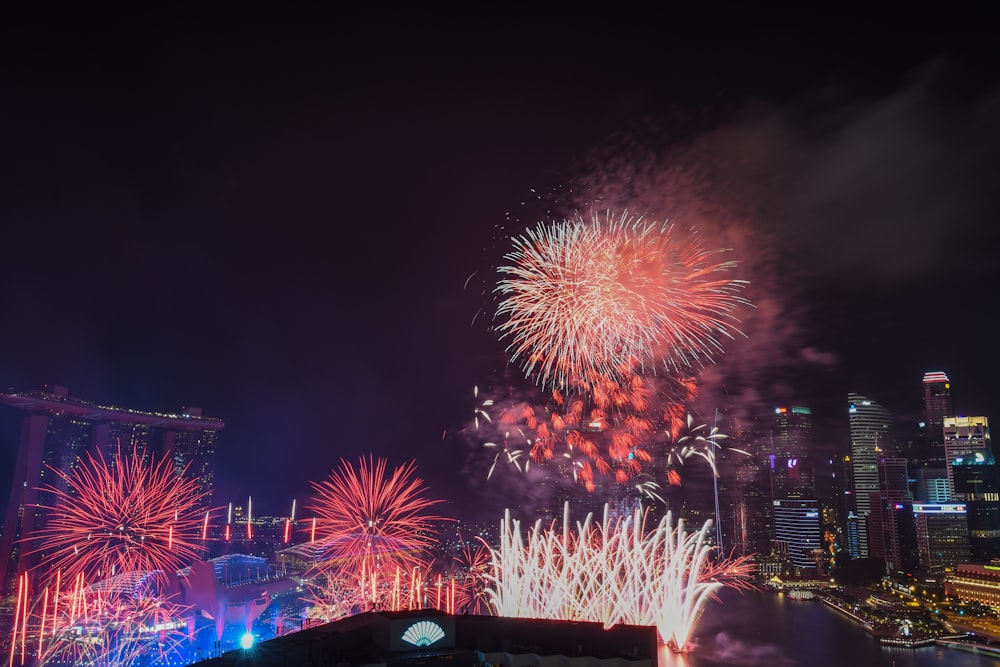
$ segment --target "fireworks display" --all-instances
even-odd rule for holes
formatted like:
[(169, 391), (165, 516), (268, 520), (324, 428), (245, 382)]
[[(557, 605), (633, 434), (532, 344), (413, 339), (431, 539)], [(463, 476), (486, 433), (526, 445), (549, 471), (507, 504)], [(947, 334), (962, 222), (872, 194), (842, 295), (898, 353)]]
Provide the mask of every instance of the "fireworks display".
[(123, 573), (154, 570), (175, 571), (199, 557), (202, 522), (201, 505), (205, 497), (197, 481), (177, 473), (171, 460), (165, 458), (151, 464), (138, 450), (124, 453), (120, 448), (112, 462), (106, 461), (103, 455), (87, 455), (69, 474), (57, 469), (52, 470), (65, 485), (65, 489), (51, 486), (44, 489), (54, 500), (51, 505), (42, 507), (47, 517), (44, 525), (27, 538), (26, 552), (39, 554), (42, 571), (52, 577), (59, 573), (64, 581), (71, 581), (79, 574), (89, 583)]
[(509, 340), (508, 353), (540, 386), (564, 391), (605, 380), (628, 386), (634, 375), (663, 369), (675, 374), (705, 365), (723, 350), (720, 338), (733, 336), (734, 310), (746, 302), (739, 294), (745, 283), (720, 276), (735, 266), (732, 262), (714, 262), (715, 253), (703, 249), (693, 233), (682, 233), (672, 225), (644, 220), (626, 213), (616, 216), (610, 212), (548, 225), (542, 224), (513, 239), (514, 250), (504, 257), (512, 263), (498, 268), (503, 277), (496, 288), (502, 298), (495, 314), (501, 321), (496, 328), (501, 340)]
[[(488, 400), (477, 406), (477, 425), (490, 439), (482, 446), (496, 449), (488, 477), (498, 464), (508, 464), (522, 471), (531, 463), (564, 468), (589, 491), (595, 491), (597, 476), (609, 476), (620, 484), (630, 481), (648, 468), (657, 452), (670, 447), (680, 437), (686, 423), (685, 403), (695, 398), (696, 386), (693, 380), (678, 381), (663, 377), (633, 377), (626, 387), (607, 380), (595, 384), (590, 393), (565, 396), (553, 390), (549, 399)], [(487, 404), (496, 414), (489, 419), (479, 416), (486, 414)]]
[(185, 616), (190, 611), (161, 590), (165, 583), (162, 571), (134, 572), (116, 576), (93, 585), (85, 585), (82, 571), (66, 582), (59, 575), (34, 595), (28, 572), (19, 579), (14, 628), (10, 640), (11, 652), (9, 664), (60, 665), (112, 665), (116, 666), (170, 664), (182, 663), (190, 634)]
[(442, 501), (427, 498), (423, 481), (415, 475), (415, 463), (411, 462), (387, 474), (387, 461), (361, 458), (357, 469), (345, 460), (324, 482), (312, 482), (315, 494), (312, 507), (318, 518), (317, 548), (326, 552), (320, 569), (350, 571), (349, 577), (362, 582), (377, 578), (395, 577), (397, 571), (407, 573), (422, 566), (425, 551), (434, 544), (434, 523), (443, 519), (426, 511)]
[(499, 548), (491, 549), (492, 567), (487, 592), (498, 616), (601, 622), (607, 628), (617, 624), (655, 625), (661, 642), (680, 652), (686, 649), (693, 629), (710, 599), (724, 586), (749, 587), (750, 564), (747, 559), (712, 558), (714, 549), (708, 542), (709, 521), (699, 531), (687, 532), (683, 520), (673, 526), (669, 512), (653, 529), (646, 529), (645, 516), (638, 511), (622, 519), (611, 521), (606, 507), (603, 522), (595, 525), (590, 515), (572, 531), (566, 506), (562, 531), (543, 529), (539, 521), (522, 537), (519, 521), (512, 519), (508, 511), (502, 523)]
[[(478, 402), (473, 421), (491, 432), (487, 447), (496, 448), (488, 476), (503, 462), (525, 471), (531, 463), (561, 470), (593, 493), (598, 475), (625, 485), (646, 472), (660, 453), (673, 452), (667, 467), (706, 450), (680, 440), (685, 429), (692, 430), (687, 413), (697, 394), (696, 373), (723, 352), (723, 340), (737, 333), (735, 310), (749, 304), (740, 294), (746, 282), (726, 276), (736, 263), (715, 260), (723, 251), (706, 251), (694, 231), (610, 211), (548, 224), (543, 223), (512, 239), (513, 250), (506, 255), (495, 291), (500, 296), (495, 330), (513, 360), (544, 395), (535, 400), (509, 400), (497, 395)], [(635, 487), (646, 495), (658, 498), (658, 480), (648, 479)], [(715, 436), (698, 442), (707, 446), (714, 473)], [(666, 484), (679, 484), (680, 476), (674, 468), (663, 472)]]

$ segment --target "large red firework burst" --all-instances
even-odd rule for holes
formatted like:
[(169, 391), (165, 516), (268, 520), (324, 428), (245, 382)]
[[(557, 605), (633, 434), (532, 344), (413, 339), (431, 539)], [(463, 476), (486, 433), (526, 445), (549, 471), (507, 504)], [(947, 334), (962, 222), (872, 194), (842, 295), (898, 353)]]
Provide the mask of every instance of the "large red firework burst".
[(352, 572), (359, 583), (377, 577), (381, 580), (395, 576), (395, 572), (407, 573), (421, 566), (424, 554), (434, 543), (434, 524), (443, 519), (425, 512), (442, 501), (427, 498), (423, 481), (415, 475), (416, 467), (414, 461), (399, 467), (387, 474), (387, 460), (361, 457), (357, 468), (341, 458), (341, 465), (323, 482), (311, 482), (315, 492), (311, 507), (317, 514), (320, 535), (317, 539), (319, 550), (326, 553), (321, 569)]
[(52, 486), (43, 488), (53, 499), (51, 505), (40, 506), (45, 516), (44, 526), (27, 536), (28, 550), (41, 555), (40, 565), (52, 578), (60, 572), (63, 581), (72, 581), (80, 573), (88, 584), (121, 573), (152, 570), (175, 571), (199, 557), (202, 506), (205, 496), (197, 481), (177, 472), (171, 460), (165, 458), (157, 462), (149, 462), (142, 452), (135, 449), (126, 453), (119, 448), (111, 463), (100, 452), (96, 457), (88, 454), (70, 473), (52, 469), (65, 485), (65, 490)]
[(551, 224), (541, 224), (512, 240), (514, 249), (504, 257), (512, 263), (499, 268), (501, 278), (495, 290), (502, 296), (496, 312), (501, 322), (496, 329), (501, 339), (509, 340), (508, 352), (541, 387), (567, 390), (578, 384), (590, 385), (594, 377), (625, 385), (635, 373), (664, 371), (682, 373), (709, 364), (722, 349), (721, 337), (732, 337), (736, 320), (733, 311), (747, 302), (739, 295), (746, 282), (721, 276), (736, 265), (731, 262), (715, 262), (715, 252), (704, 249), (693, 231), (682, 232), (670, 224), (647, 221), (626, 212), (618, 216), (610, 212), (592, 215), (588, 222), (581, 217)]

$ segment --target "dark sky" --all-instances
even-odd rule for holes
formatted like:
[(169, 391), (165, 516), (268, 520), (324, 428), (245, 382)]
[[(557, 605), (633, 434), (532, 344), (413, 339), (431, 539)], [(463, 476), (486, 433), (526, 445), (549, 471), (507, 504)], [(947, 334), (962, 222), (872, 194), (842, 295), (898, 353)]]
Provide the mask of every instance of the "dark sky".
[[(1000, 88), (985, 17), (893, 19), (847, 16), (653, 12), (451, 14), (344, 13), (333, 15), (243, 9), (216, 15), (9, 14), (0, 29), (0, 318), (0, 386), (26, 390), (56, 383), (89, 400), (163, 412), (193, 405), (225, 421), (218, 470), (220, 502), (253, 496), (259, 512), (281, 513), (344, 458), (372, 453), (398, 465), (415, 458), (434, 495), (459, 500), (470, 486), (458, 479), (467, 447), (456, 435), (473, 414), (473, 389), (503, 369), (503, 348), (485, 326), (491, 272), (510, 234), (593, 201), (651, 216), (695, 221), (705, 236), (734, 251), (757, 309), (746, 314), (743, 339), (704, 378), (703, 405), (749, 416), (788, 400), (810, 403), (836, 442), (847, 390), (867, 394), (907, 420), (920, 410), (920, 379), (927, 369), (949, 373), (958, 410), (1000, 418), (996, 332)], [(0, 482), (10, 478), (18, 430), (17, 413), (0, 407)]]

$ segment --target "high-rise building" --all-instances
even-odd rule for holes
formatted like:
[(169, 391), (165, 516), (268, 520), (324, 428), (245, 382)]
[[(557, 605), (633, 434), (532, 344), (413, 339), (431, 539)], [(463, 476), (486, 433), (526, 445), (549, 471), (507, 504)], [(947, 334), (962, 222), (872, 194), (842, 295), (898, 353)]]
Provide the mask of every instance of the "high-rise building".
[(952, 464), (956, 500), (966, 504), (971, 558), (974, 562), (987, 563), (1000, 557), (1000, 479), (992, 452), (978, 451), (971, 455), (955, 459)]
[(924, 373), (923, 382), (923, 410), (928, 438), (931, 444), (940, 445), (942, 441), (944, 420), (947, 417), (954, 416), (952, 401), (950, 380), (944, 372), (936, 371)]
[(811, 431), (811, 410), (804, 407), (795, 406), (775, 408), (775, 426), (773, 442), (769, 456), (769, 466), (771, 478), (772, 499), (802, 498), (807, 499), (816, 499), (815, 470), (812, 454)]
[[(879, 492), (871, 495), (872, 506), (868, 521), (869, 557), (885, 559), (888, 572), (895, 573), (909, 566), (909, 572), (916, 571), (917, 565), (914, 558), (912, 563), (907, 560), (907, 535), (912, 534), (912, 499), (910, 493), (906, 459), (897, 457), (885, 457), (878, 460)], [(916, 554), (915, 539), (909, 541), (913, 545), (912, 553)]]
[(918, 550), (921, 568), (925, 576), (940, 579), (941, 575), (955, 569), (958, 564), (968, 562), (970, 555), (966, 505), (957, 503), (949, 504), (913, 504), (913, 511)]
[(879, 493), (878, 461), (891, 444), (892, 417), (886, 409), (874, 401), (862, 395), (851, 393), (848, 396), (848, 410), (851, 446), (851, 461), (853, 476), (853, 509), (857, 519), (858, 545), (858, 558), (868, 558), (867, 519), (872, 509), (871, 495)]
[(977, 452), (986, 452), (991, 451), (990, 433), (987, 418), (982, 416), (975, 417), (945, 417), (943, 424), (944, 447), (946, 462), (946, 469), (950, 499), (955, 499), (955, 491), (953, 467), (956, 459), (969, 456)]
[(817, 569), (817, 553), (822, 551), (822, 536), (819, 503), (813, 499), (775, 499), (773, 503), (775, 534), (775, 551), (785, 554), (797, 569)]
[(949, 501), (947, 474), (945, 467), (918, 467), (914, 473), (914, 499), (920, 502), (933, 503), (945, 503)]
[(788, 458), (804, 458), (812, 455), (812, 420), (810, 407), (792, 406), (790, 407), (778, 407), (775, 411), (775, 433), (774, 454), (779, 457)]
[(0, 403), (24, 411), (18, 452), (0, 544), (0, 587), (8, 591), (11, 580), (34, 564), (30, 556), (21, 557), (23, 539), (46, 524), (45, 506), (50, 506), (53, 500), (45, 488), (52, 487), (65, 491), (65, 481), (57, 471), (70, 476), (85, 453), (99, 454), (111, 462), (118, 447), (141, 452), (143, 456), (172, 459), (178, 473), (195, 479), (206, 494), (206, 506), (210, 504), (214, 480), (215, 451), (218, 432), (225, 426), (221, 420), (203, 417), (198, 408), (189, 408), (179, 413), (157, 413), (101, 405), (71, 397), (65, 388), (55, 387), (48, 391), (36, 391), (0, 393)]

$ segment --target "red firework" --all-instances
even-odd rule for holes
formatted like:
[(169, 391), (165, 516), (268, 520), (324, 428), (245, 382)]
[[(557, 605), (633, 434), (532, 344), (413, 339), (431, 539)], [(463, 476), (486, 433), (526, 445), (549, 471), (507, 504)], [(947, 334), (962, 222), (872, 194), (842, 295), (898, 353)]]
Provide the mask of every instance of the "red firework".
[(645, 378), (635, 374), (623, 383), (591, 373), (587, 387), (568, 395), (553, 389), (549, 405), (534, 405), (524, 402), (501, 404), (497, 424), (524, 437), (532, 461), (540, 465), (561, 457), (573, 460), (572, 471), (577, 481), (589, 491), (594, 492), (596, 476), (613, 476), (617, 483), (625, 483), (639, 475), (653, 459), (653, 454), (678, 435), (685, 425), (686, 405), (696, 397), (697, 387), (693, 378)]
[(602, 216), (594, 212), (590, 221), (578, 218), (548, 225), (541, 224), (513, 240), (514, 250), (504, 257), (512, 263), (499, 269), (502, 277), (495, 290), (503, 297), (497, 309), (499, 337), (509, 341), (508, 352), (542, 388), (566, 389), (597, 376), (624, 385), (633, 375), (660, 370), (683, 373), (710, 363), (723, 350), (721, 338), (733, 336), (735, 320), (733, 312), (747, 301), (739, 295), (746, 282), (720, 276), (735, 266), (732, 262), (714, 262), (715, 253), (704, 249), (693, 233), (681, 233), (673, 226), (609, 212)]
[(117, 574), (153, 570), (176, 571), (196, 559), (200, 551), (201, 509), (205, 495), (196, 481), (178, 473), (170, 459), (162, 459), (156, 463), (148, 462), (142, 452), (134, 449), (127, 455), (120, 448), (110, 463), (100, 453), (95, 457), (89, 454), (69, 473), (56, 469), (50, 469), (65, 484), (65, 490), (52, 486), (41, 488), (53, 498), (51, 505), (40, 505), (44, 515), (44, 525), (26, 538), (28, 553), (41, 554), (40, 565), (52, 579), (60, 573), (63, 581), (73, 581), (79, 573), (88, 584)]
[(415, 475), (415, 462), (396, 468), (387, 476), (387, 461), (362, 458), (357, 469), (342, 458), (340, 467), (324, 482), (311, 482), (315, 492), (313, 508), (319, 520), (318, 551), (325, 552), (324, 562), (319, 566), (326, 571), (337, 570), (351, 573), (364, 586), (376, 579), (383, 581), (399, 572), (407, 573), (421, 566), (426, 550), (434, 544), (434, 524), (443, 518), (424, 513), (430, 508), (443, 501), (428, 499), (423, 481)]

